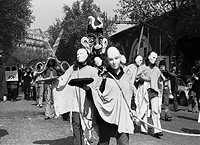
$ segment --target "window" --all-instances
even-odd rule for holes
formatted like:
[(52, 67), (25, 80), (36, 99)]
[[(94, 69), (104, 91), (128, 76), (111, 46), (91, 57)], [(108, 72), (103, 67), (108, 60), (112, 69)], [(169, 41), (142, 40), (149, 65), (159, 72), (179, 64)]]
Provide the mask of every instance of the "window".
[(11, 68), (7, 67), (6, 66), (5, 71), (10, 71), (10, 69)]
[(18, 69), (15, 67), (16, 66), (12, 67), (12, 71), (16, 71)]

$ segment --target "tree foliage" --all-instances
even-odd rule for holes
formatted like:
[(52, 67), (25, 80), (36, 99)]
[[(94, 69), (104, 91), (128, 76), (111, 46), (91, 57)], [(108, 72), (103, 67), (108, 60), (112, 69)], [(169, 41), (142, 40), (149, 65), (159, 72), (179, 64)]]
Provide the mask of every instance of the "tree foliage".
[(88, 16), (95, 16), (99, 15), (103, 18), (105, 33), (104, 35), (106, 36), (110, 33), (115, 31), (116, 27), (112, 21), (108, 19), (105, 12), (101, 12), (100, 8), (95, 4), (94, 4), (93, 0), (81, 0), (73, 3), (71, 8), (67, 5), (66, 4), (63, 8), (65, 15), (64, 19), (62, 21), (58, 19), (57, 19), (55, 24), (51, 25), (47, 30), (50, 36), (50, 44), (53, 45), (62, 27), (64, 29), (64, 33), (60, 42), (59, 48), (58, 49), (56, 53), (57, 57), (61, 60), (63, 60), (67, 61), (71, 64), (73, 63), (76, 57), (76, 52), (78, 48), (83, 47), (80, 43), (81, 37), (86, 36), (87, 30), (88, 20)]
[(125, 17), (129, 18), (134, 22), (137, 24), (145, 23), (149, 23), (157, 28), (166, 34), (174, 47), (176, 44), (177, 40), (186, 35), (192, 35), (197, 34), (200, 32), (200, 28), (198, 27), (200, 22), (200, 1), (198, 0), (119, 0), (119, 5), (118, 3), (119, 8), (115, 11), (118, 12), (121, 17)]
[(20, 63), (27, 65), (31, 65), (33, 64), (29, 64), (33, 61), (37, 61), (35, 62), (46, 60), (48, 55), (48, 51), (45, 49), (29, 49), (31, 48), (27, 49), (26, 47), (24, 48), (20, 47), (16, 47), (15, 49), (16, 50), (12, 52), (11, 56), (15, 57), (16, 58), (20, 61)]
[(25, 34), (25, 29), (26, 31), (27, 26), (30, 26), (30, 24), (34, 18), (31, 14), (32, 14), (31, 5), (31, 0), (0, 0), (0, 49), (4, 50), (7, 54), (11, 49), (14, 41), (22, 38), (23, 35), (21, 34)]

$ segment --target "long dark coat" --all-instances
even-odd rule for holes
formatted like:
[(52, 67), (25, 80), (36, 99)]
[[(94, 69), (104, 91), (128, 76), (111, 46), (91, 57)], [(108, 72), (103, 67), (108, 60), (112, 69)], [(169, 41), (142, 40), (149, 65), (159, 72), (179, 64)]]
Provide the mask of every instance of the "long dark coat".
[(2, 101), (3, 96), (8, 94), (7, 86), (5, 74), (5, 68), (3, 64), (0, 64), (0, 98)]

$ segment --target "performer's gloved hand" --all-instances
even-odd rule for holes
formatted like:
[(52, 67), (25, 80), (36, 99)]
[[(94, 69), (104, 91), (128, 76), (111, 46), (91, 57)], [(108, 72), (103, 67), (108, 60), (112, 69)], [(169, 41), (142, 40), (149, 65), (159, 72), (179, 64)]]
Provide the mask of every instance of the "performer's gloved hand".
[(143, 78), (139, 78), (141, 79), (138, 79), (138, 83), (143, 84), (144, 83), (144, 79)]
[(192, 76), (195, 80), (199, 80), (199, 79), (194, 73)]
[(52, 85), (54, 86), (58, 86), (59, 81), (60, 80), (56, 79), (52, 81)]
[(82, 88), (83, 89), (86, 91), (86, 96), (88, 99), (92, 99), (92, 91), (90, 87), (85, 84), (84, 85)]
[(85, 84), (82, 86), (79, 87), (83, 89), (86, 91), (90, 90), (90, 87)]
[(130, 114), (132, 118), (133, 116), (134, 118), (137, 116), (137, 112), (135, 110), (131, 110)]
[(130, 114), (132, 121), (133, 119), (134, 124), (136, 124), (138, 126), (142, 125), (141, 124), (141, 123), (137, 116), (137, 112), (135, 110), (131, 110)]

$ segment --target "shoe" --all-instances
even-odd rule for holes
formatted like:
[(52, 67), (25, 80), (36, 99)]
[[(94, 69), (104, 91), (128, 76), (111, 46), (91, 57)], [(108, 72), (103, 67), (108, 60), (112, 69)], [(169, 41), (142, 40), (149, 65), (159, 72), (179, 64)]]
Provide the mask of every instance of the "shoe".
[(164, 121), (172, 121), (172, 117), (168, 117), (164, 119), (166, 120)]
[(160, 135), (158, 136), (163, 136), (163, 133), (161, 132), (157, 133)]
[(49, 117), (45, 117), (45, 120), (52, 119)]
[(148, 135), (148, 132), (141, 132), (141, 134), (146, 135)]
[(174, 109), (174, 112), (178, 112), (180, 110), (178, 109)]
[(196, 110), (192, 110), (192, 113), (198, 113), (198, 111)]
[(163, 133), (161, 132), (157, 132), (159, 133), (155, 133), (153, 136), (160, 139), (160, 136), (163, 136)]
[(56, 119), (60, 117), (58, 116), (53, 117), (56, 118)]
[(3, 102), (6, 102), (7, 100), (7, 96), (3, 96)]

